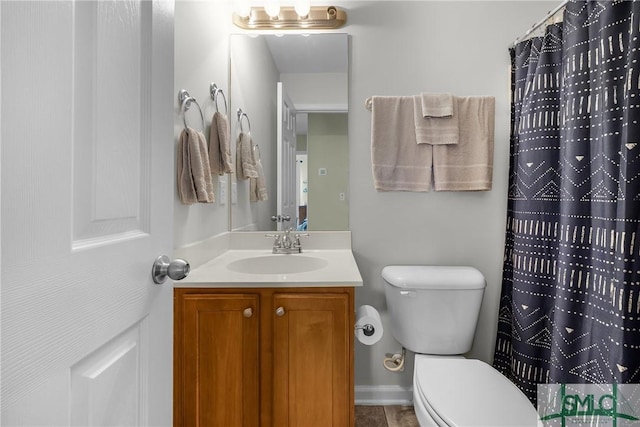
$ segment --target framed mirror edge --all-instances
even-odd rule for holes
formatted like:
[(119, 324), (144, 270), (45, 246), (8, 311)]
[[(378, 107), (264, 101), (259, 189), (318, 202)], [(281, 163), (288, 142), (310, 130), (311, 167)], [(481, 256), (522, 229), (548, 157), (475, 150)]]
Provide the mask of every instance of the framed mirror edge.
[[(336, 198), (345, 208), (343, 214), (343, 220), (340, 226), (321, 228), (308, 227), (305, 231), (311, 232), (340, 231), (349, 231), (349, 214), (348, 203), (349, 199), (348, 138), (349, 87), (350, 69), (350, 35), (345, 32), (328, 32), (307, 34), (297, 33), (276, 34), (272, 32), (262, 32), (258, 34), (250, 33), (233, 33), (229, 35), (228, 89), (232, 152), (235, 154), (237, 124), (236, 111), (242, 101), (235, 92), (240, 81), (236, 73), (238, 64), (234, 62), (234, 40), (243, 39), (269, 39), (273, 40), (280, 39), (315, 40), (322, 38), (342, 39), (342, 46), (339, 50), (342, 54), (344, 81), (343, 99), (337, 102), (295, 102), (296, 113), (320, 115), (329, 114), (344, 114), (344, 120), (345, 154), (341, 156), (344, 162), (344, 179), (342, 190), (338, 192)], [(240, 199), (244, 193), (239, 187), (243, 184), (236, 180), (235, 174), (229, 174), (226, 187), (227, 191), (228, 219), (227, 224), (229, 232), (263, 232), (274, 231), (278, 228), (261, 226), (254, 216), (256, 208), (251, 206), (263, 204), (265, 202), (251, 202), (248, 206), (250, 221), (244, 221), (243, 217), (238, 216), (238, 211), (247, 205), (241, 206)], [(279, 75), (297, 74), (285, 68)], [(270, 213), (277, 215), (283, 215), (279, 208)], [(309, 52), (311, 56), (317, 59), (322, 57), (314, 52)], [(298, 229), (299, 221), (291, 225), (293, 229)], [(307, 70), (300, 73), (315, 73)], [(262, 216), (272, 216), (261, 212)], [(269, 193), (270, 199), (275, 191)], [(252, 115), (252, 125), (255, 120)]]

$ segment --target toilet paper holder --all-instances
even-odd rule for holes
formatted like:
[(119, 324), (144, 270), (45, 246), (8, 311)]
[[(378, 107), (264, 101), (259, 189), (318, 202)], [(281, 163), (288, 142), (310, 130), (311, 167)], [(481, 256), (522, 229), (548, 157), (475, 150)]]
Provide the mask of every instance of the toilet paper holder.
[(355, 330), (357, 330), (362, 329), (365, 336), (371, 336), (375, 333), (375, 329), (373, 325), (369, 324), (366, 324), (362, 326), (355, 325)]

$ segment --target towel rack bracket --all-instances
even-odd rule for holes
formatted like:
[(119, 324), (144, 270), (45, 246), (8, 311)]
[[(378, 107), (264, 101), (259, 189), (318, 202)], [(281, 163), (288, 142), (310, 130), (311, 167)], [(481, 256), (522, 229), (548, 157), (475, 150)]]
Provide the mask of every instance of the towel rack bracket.
[(188, 101), (187, 102), (185, 106), (185, 110), (188, 110), (190, 107), (190, 100), (187, 99), (191, 97), (190, 96), (187, 90), (183, 89), (179, 91), (178, 96), (178, 100), (180, 105), (182, 106), (186, 99)]
[(188, 127), (186, 119), (186, 113), (190, 108), (193, 102), (198, 108), (202, 122), (202, 128), (204, 133), (206, 126), (204, 120), (204, 115), (202, 110), (195, 98), (191, 97), (188, 92), (184, 88), (178, 92), (178, 98), (181, 108), (183, 115), (183, 120), (185, 129)]
[(215, 105), (216, 111), (220, 112), (218, 105), (218, 94), (222, 95), (223, 100), (225, 109), (225, 115), (229, 114), (228, 113), (227, 99), (222, 89), (218, 88), (216, 83), (212, 82), (210, 85), (210, 95)]

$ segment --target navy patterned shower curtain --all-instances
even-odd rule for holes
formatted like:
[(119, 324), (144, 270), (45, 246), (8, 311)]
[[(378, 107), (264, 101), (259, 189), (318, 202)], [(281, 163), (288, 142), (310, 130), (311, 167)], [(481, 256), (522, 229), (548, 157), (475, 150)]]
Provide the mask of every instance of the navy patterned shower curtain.
[(563, 23), (547, 26), (545, 35), (518, 43), (512, 51), (512, 122), (508, 210), (503, 277), (494, 365), (520, 387), (534, 403), (538, 383), (640, 383), (640, 61), (640, 1), (570, 1), (566, 6)]

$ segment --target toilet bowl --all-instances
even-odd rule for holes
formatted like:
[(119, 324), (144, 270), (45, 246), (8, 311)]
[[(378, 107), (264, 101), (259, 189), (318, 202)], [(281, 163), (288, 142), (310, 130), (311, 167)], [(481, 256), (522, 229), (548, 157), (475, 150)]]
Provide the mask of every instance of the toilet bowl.
[(471, 349), (485, 285), (484, 276), (476, 269), (471, 267), (416, 266), (387, 266), (381, 271), (385, 282), (385, 294), (389, 311), (392, 336), (406, 348), (416, 353), (414, 366), (413, 391), (415, 413), (421, 426), (446, 427), (536, 427), (542, 425), (535, 409), (524, 394), (509, 380), (485, 362), (473, 359), (466, 359), (462, 355)]
[(448, 426), (483, 427), (531, 427), (541, 425), (536, 410), (526, 397), (515, 385), (485, 362), (474, 359), (421, 355), (416, 355), (414, 370), (413, 391), (414, 407), (417, 419), (422, 427), (429, 426), (435, 427)]

